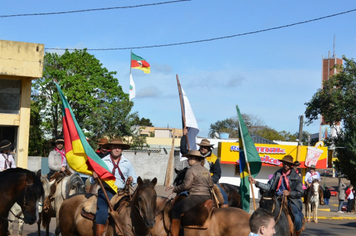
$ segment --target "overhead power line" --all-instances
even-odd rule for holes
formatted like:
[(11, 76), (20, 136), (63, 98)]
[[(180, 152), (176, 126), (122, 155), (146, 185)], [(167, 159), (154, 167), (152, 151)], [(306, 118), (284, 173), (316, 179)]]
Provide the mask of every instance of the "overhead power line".
[[(353, 10), (350, 10), (321, 17), (308, 20), (290, 24), (275, 27), (254, 31), (253, 31), (237, 34), (206, 39), (191, 41), (182, 42), (165, 44), (151, 45), (144, 46), (140, 46), (124, 47), (118, 48), (86, 49), (89, 51), (100, 51), (119, 50), (123, 50), (151, 48), (174, 46), (189, 44), (206, 42), (231, 38), (237, 37), (254, 34), (270, 31), (294, 26), (304, 24), (329, 18), (349, 13), (356, 11), (356, 9), (351, 9)], [(44, 48), (47, 50), (67, 50), (72, 51), (77, 49), (59, 48)]]
[(67, 11), (56, 12), (46, 13), (34, 13), (22, 14), (4, 15), (0, 15), (0, 18), (4, 18), (7, 17), (7, 18), (11, 17), (30, 16), (35, 16), (54, 15), (63, 14), (78, 13), (94, 11), (114, 10), (117, 9), (125, 9), (134, 8), (151, 6), (167, 4), (174, 3), (189, 1), (192, 1), (190, 0), (177, 0), (173, 1), (170, 1), (154, 3), (146, 4), (135, 5), (131, 6), (111, 7), (102, 8), (90, 9), (79, 10)]

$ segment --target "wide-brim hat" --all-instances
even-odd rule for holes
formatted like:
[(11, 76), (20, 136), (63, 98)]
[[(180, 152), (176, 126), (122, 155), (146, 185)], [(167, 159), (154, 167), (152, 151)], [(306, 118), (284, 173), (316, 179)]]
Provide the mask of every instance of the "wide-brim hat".
[(11, 141), (6, 140), (2, 140), (0, 143), (0, 151), (10, 149), (13, 147), (13, 143), (9, 142)]
[(114, 138), (110, 140), (111, 141), (105, 144), (104, 145), (103, 147), (107, 149), (110, 149), (110, 146), (113, 145), (119, 145), (121, 146), (123, 150), (131, 148), (130, 147), (130, 145), (123, 142), (122, 139), (118, 138)]
[(58, 136), (55, 141), (54, 143), (56, 143), (63, 142), (64, 144), (64, 140), (63, 136)]
[(200, 151), (196, 150), (191, 150), (186, 154), (181, 155), (184, 157), (192, 157), (205, 158), (201, 155)]
[(106, 138), (100, 138), (102, 139), (98, 140), (97, 144), (99, 145), (103, 145), (108, 143), (108, 139)]
[(294, 166), (300, 166), (300, 162), (299, 161), (295, 161), (294, 164)]
[(289, 163), (293, 165), (294, 165), (293, 157), (291, 155), (287, 155), (283, 157), (284, 158), (279, 161), (286, 163)]
[(210, 141), (207, 139), (202, 139), (200, 143), (197, 143), (197, 145), (207, 147), (205, 146), (213, 147), (214, 144), (210, 144)]

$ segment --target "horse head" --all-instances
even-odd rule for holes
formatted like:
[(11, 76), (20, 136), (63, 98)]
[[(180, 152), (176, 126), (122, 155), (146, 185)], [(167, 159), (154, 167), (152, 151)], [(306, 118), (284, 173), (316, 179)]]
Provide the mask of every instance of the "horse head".
[(154, 187), (157, 183), (157, 178), (155, 178), (151, 181), (146, 179), (142, 181), (141, 177), (138, 177), (137, 181), (138, 185), (136, 190), (133, 196), (132, 203), (132, 210), (134, 210), (140, 216), (144, 223), (147, 228), (153, 228), (155, 224), (156, 203), (157, 195), (155, 190)]
[(188, 167), (183, 168), (185, 169), (179, 170), (175, 169), (175, 172), (177, 176), (176, 177), (173, 182), (173, 185), (176, 186), (177, 186), (183, 183), (186, 173), (188, 169)]
[(42, 212), (42, 208), (43, 206), (44, 200), (50, 193), (50, 184), (47, 178), (41, 173), (41, 169), (36, 173), (37, 177), (39, 177), (44, 190), (44, 194), (42, 198), (39, 199), (39, 212)]
[[(44, 190), (41, 182), (39, 177), (37, 177), (34, 173), (27, 170), (22, 169), (20, 169), (24, 171), (24, 175), (26, 176), (20, 186), (22, 186), (22, 193), (17, 197), (16, 202), (21, 206), (23, 214), (24, 214), (24, 222), (28, 224), (32, 224), (38, 221), (38, 202), (42, 199), (44, 194)], [(21, 168), (16, 168), (19, 169)]]
[(317, 196), (319, 192), (319, 184), (320, 186), (319, 181), (320, 180), (314, 179), (311, 185), (310, 192), (311, 190), (311, 195)]
[(261, 198), (259, 202), (259, 203), (260, 208), (266, 209), (268, 211), (272, 213), (274, 213), (275, 212), (276, 208), (279, 208), (279, 204), (277, 204), (277, 200), (275, 196), (274, 191), (267, 191), (260, 189)]

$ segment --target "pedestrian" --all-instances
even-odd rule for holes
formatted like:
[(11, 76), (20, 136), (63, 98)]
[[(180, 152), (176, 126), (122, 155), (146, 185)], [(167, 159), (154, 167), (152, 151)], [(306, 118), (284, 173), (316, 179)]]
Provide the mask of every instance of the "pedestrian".
[(261, 208), (259, 208), (253, 212), (249, 221), (251, 232), (248, 236), (272, 236), (276, 233), (275, 228), (275, 224), (274, 215), (269, 212), (265, 209)]
[(4, 170), (12, 168), (16, 168), (16, 165), (13, 157), (10, 153), (12, 146), (13, 148), (13, 143), (7, 140), (2, 140), (0, 143), (0, 172), (4, 171)]
[(346, 192), (347, 206), (347, 213), (351, 214), (352, 206), (354, 199), (355, 194), (355, 190), (353, 189), (353, 185), (350, 185), (346, 191), (345, 194)]
[[(106, 156), (102, 158), (102, 159), (110, 170), (111, 170), (116, 179), (115, 184), (118, 189), (124, 189), (125, 184), (131, 185), (133, 187), (137, 182), (137, 177), (134, 169), (130, 161), (122, 155), (122, 151), (130, 148), (130, 145), (123, 143), (122, 139), (118, 138), (115, 138), (103, 146), (112, 151)], [(103, 235), (108, 216), (108, 204), (105, 195), (104, 191), (100, 188), (98, 191), (97, 206), (97, 211), (95, 217), (95, 236), (99, 236)], [(106, 192), (109, 200), (116, 194), (109, 185), (104, 182), (102, 182)], [(96, 172), (93, 172), (93, 178), (95, 179), (100, 178)], [(89, 178), (92, 184), (94, 183), (93, 179)]]
[(54, 150), (53, 150), (49, 153), (48, 160), (48, 165), (50, 170), (48, 174), (47, 175), (47, 179), (50, 180), (51, 176), (56, 172), (60, 171), (65, 172), (67, 169), (67, 164), (65, 151), (64, 146), (64, 140), (63, 136), (58, 136), (60, 137), (57, 137), (54, 144), (55, 146)]
[(331, 196), (331, 195), (330, 191), (328, 187), (325, 187), (324, 194), (324, 201), (325, 205), (329, 205), (329, 200)]
[(346, 185), (341, 181), (341, 178), (339, 178), (338, 196), (339, 200), (338, 213), (343, 213), (342, 209), (343, 203), (346, 197), (345, 190), (346, 189)]

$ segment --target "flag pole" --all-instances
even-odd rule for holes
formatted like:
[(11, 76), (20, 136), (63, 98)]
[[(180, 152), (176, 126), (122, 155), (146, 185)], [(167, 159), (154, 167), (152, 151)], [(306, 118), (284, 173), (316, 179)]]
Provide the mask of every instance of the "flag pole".
[[(246, 150), (244, 139), (242, 133), (240, 117), (239, 118), (239, 125), (240, 133), (239, 131), (240, 136), (240, 140), (241, 139), (243, 144), (244, 150)], [(257, 209), (256, 205), (254, 192), (253, 185), (251, 182), (250, 183), (252, 194), (254, 209), (255, 210)], [(248, 160), (247, 156), (247, 152), (245, 151), (244, 154), (245, 152), (244, 159), (245, 157), (245, 162), (247, 166), (249, 176), (251, 176), (250, 166), (248, 161), (246, 160)]]
[[(176, 74), (177, 84), (178, 90), (180, 101), (182, 117), (183, 127), (183, 133), (186, 128), (185, 113), (183, 105), (183, 97), (181, 87), (178, 76), (178, 74)], [(188, 151), (190, 150), (189, 142), (188, 138), (188, 134), (186, 135)]]

